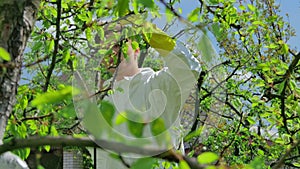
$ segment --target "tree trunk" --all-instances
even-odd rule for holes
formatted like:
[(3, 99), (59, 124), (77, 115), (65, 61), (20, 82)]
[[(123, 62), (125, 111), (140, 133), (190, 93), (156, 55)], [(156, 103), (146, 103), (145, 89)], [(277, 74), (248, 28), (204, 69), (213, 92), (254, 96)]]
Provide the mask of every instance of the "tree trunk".
[[(5, 49), (10, 55), (11, 61), (5, 61), (2, 59), (0, 59), (0, 144), (1, 146), (4, 135), (8, 119), (12, 111), (14, 105), (15, 105), (18, 83), (20, 79), (21, 69), (23, 58), (23, 54), (27, 41), (34, 26), (35, 20), (37, 15), (38, 9), (40, 2), (39, 0), (0, 0), (0, 47)], [(27, 169), (28, 165), (17, 156), (9, 152), (6, 152), (0, 156), (0, 168), (7, 169)]]
[(7, 121), (12, 111), (16, 98), (16, 94), (19, 80), (20, 80), (21, 69), (23, 58), (23, 53), (29, 36), (34, 26), (34, 23), (37, 15), (38, 9), (40, 2), (39, 0), (0, 0), (0, 47), (4, 48), (10, 54), (11, 60), (10, 62), (0, 61), (1, 65), (0, 68), (0, 140), (2, 141), (7, 123)]

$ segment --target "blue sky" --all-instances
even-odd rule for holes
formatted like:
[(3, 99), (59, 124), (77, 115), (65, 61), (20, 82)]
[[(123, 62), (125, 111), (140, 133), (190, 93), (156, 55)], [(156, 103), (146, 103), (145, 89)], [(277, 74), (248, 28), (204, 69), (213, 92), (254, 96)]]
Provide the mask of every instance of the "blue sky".
[[(292, 38), (289, 42), (289, 43), (291, 46), (291, 48), (293, 48), (297, 47), (298, 51), (300, 48), (300, 23), (298, 19), (300, 19), (300, 0), (276, 0), (276, 3), (280, 4), (280, 8), (281, 12), (278, 13), (285, 18), (285, 21), (289, 21), (292, 27), (295, 29), (296, 33), (297, 36)], [(199, 2), (198, 1), (190, 0), (181, 0), (181, 4), (180, 6), (182, 9), (184, 17), (185, 16), (192, 10), (195, 9), (196, 6), (199, 6)], [(289, 16), (289, 20), (286, 16), (286, 12)]]
[[(285, 16), (286, 12), (289, 16), (289, 19), (286, 21), (289, 21), (292, 27), (295, 29), (296, 33), (296, 37), (293, 37), (289, 42), (292, 48), (296, 46), (299, 51), (300, 47), (300, 23), (298, 19), (300, 18), (300, 0), (277, 0), (277, 1), (281, 6), (281, 15), (284, 16)], [(286, 16), (285, 18), (287, 19)]]

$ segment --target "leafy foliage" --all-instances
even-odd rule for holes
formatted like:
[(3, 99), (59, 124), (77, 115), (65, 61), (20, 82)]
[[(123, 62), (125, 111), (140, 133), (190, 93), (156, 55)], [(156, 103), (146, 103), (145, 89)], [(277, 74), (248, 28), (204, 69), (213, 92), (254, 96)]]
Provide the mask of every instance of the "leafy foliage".
[[(199, 0), (200, 4), (190, 11), (186, 20), (192, 23), (206, 35), (215, 40), (218, 47), (217, 55), (213, 50), (206, 36), (195, 40), (192, 35), (188, 45), (197, 47), (201, 52), (192, 51), (195, 56), (203, 55), (197, 58), (202, 62), (202, 70), (205, 75), (199, 79), (199, 90), (198, 94), (200, 114), (209, 118), (202, 120), (198, 119), (197, 128), (186, 137), (185, 141), (189, 148), (189, 155), (198, 157), (198, 163), (220, 166), (242, 166), (246, 168), (258, 168), (276, 165), (284, 153), (288, 152), (282, 164), (286, 167), (299, 167), (299, 147), (292, 146), (300, 139), (300, 103), (300, 90), (299, 85), (300, 75), (299, 52), (292, 46), (288, 44), (289, 39), (296, 34), (289, 24), (278, 14), (279, 6), (272, 0), (265, 1), (251, 0), (234, 1), (220, 0)], [(98, 50), (96, 35), (100, 39), (105, 38), (104, 31), (110, 21), (120, 21), (138, 25), (143, 24), (143, 19), (134, 18), (134, 14), (150, 13), (154, 16), (160, 16), (161, 7), (158, 2), (151, 0), (121, 0), (117, 1), (107, 0), (79, 1), (65, 0), (41, 0), (37, 23), (29, 41), (28, 50), (24, 57), (23, 70), (26, 74), (23, 78), (18, 89), (17, 101), (7, 126), (5, 141), (15, 138), (25, 138), (29, 136), (62, 135), (86, 135), (85, 131), (81, 129), (79, 117), (75, 112), (71, 96), (75, 89), (71, 87), (73, 73), (81, 68), (88, 68), (87, 61), (93, 57), (99, 57), (104, 54), (112, 54), (113, 50)], [(133, 37), (133, 48), (147, 49), (149, 44), (167, 51), (174, 49), (175, 41), (170, 36), (159, 34), (148, 34), (145, 29), (131, 26), (137, 32), (143, 33), (144, 37)], [(128, 128), (134, 136), (141, 137), (143, 133), (143, 124), (127, 121), (119, 115), (115, 124), (111, 119), (115, 110), (112, 105), (102, 102), (98, 108), (110, 125), (118, 125), (122, 123), (128, 123)], [(171, 21), (177, 18), (183, 19), (179, 8), (174, 8), (185, 2), (178, 0), (173, 0), (168, 2), (162, 1), (166, 8), (165, 12), (170, 14), (167, 19)], [(153, 157), (139, 160), (131, 166), (134, 168), (150, 168), (156, 165)], [(157, 136), (164, 128), (164, 123), (160, 118), (152, 123), (152, 132)], [(156, 58), (146, 58), (144, 65), (154, 67), (159, 70), (162, 66), (162, 61)], [(183, 160), (177, 165), (163, 161), (163, 165), (175, 168), (189, 168), (188, 164)], [(10, 61), (9, 53), (0, 47), (0, 60)], [(15, 152), (24, 159), (28, 157), (30, 150), (26, 148)], [(101, 72), (107, 79), (111, 77), (106, 67), (99, 67), (96, 71)], [(114, 57), (113, 63), (116, 67), (118, 57)], [(104, 57), (103, 61), (110, 62), (109, 58)], [(123, 54), (129, 49), (123, 47)], [(131, 34), (130, 30), (126, 30), (127, 35)], [(48, 151), (50, 147), (42, 147)], [(114, 38), (121, 39), (117, 34)], [(105, 92), (114, 92), (109, 89)]]

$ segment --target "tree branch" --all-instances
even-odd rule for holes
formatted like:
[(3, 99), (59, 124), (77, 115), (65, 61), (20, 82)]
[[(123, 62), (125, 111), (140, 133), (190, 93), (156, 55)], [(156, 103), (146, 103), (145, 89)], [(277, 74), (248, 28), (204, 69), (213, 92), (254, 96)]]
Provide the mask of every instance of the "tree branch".
[[(183, 159), (187, 162), (192, 169), (201, 169), (205, 167), (205, 166), (199, 164), (196, 158), (192, 158), (187, 156), (184, 156), (176, 152), (172, 149), (169, 150), (165, 149), (143, 148), (132, 146), (127, 145), (120, 143), (103, 140), (96, 140), (97, 144), (91, 139), (86, 137), (82, 138), (75, 138), (70, 136), (66, 137), (51, 137), (48, 136), (44, 137), (32, 137), (25, 139), (12, 139), (11, 141), (7, 142), (0, 146), (0, 155), (8, 151), (29, 147), (32, 148), (46, 145), (57, 146), (67, 146), (90, 147), (97, 147), (101, 149), (107, 149), (115, 152), (119, 154), (126, 153), (131, 153), (148, 156), (152, 156), (154, 154), (158, 154), (152, 157), (164, 159), (173, 162), (178, 162)], [(98, 146), (101, 145), (102, 147)]]
[(56, 36), (54, 42), (54, 49), (51, 63), (49, 68), (48, 71), (45, 84), (43, 88), (43, 91), (46, 92), (50, 83), (51, 76), (55, 67), (56, 63), (56, 60), (59, 46), (60, 32), (60, 28), (61, 12), (61, 0), (57, 0), (57, 7), (56, 30)]

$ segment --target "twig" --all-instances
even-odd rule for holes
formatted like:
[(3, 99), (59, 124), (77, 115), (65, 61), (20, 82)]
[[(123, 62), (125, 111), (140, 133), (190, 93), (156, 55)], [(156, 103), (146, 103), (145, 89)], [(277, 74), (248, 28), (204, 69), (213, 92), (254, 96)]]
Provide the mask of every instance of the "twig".
[(37, 120), (52, 116), (53, 116), (53, 113), (50, 113), (45, 115), (34, 117), (26, 117), (20, 120), (21, 122), (29, 120)]
[(52, 59), (50, 66), (48, 70), (48, 74), (47, 75), (45, 84), (43, 88), (43, 91), (46, 92), (50, 83), (51, 76), (55, 67), (56, 63), (56, 59), (58, 51), (60, 35), (60, 27), (61, 11), (61, 0), (58, 0), (57, 3), (57, 10), (56, 27), (56, 36), (54, 42), (54, 49)]
[(163, 0), (158, 0), (169, 10), (177, 17), (178, 17), (179, 20), (184, 21), (186, 20), (173, 8), (173, 7), (169, 5)]

